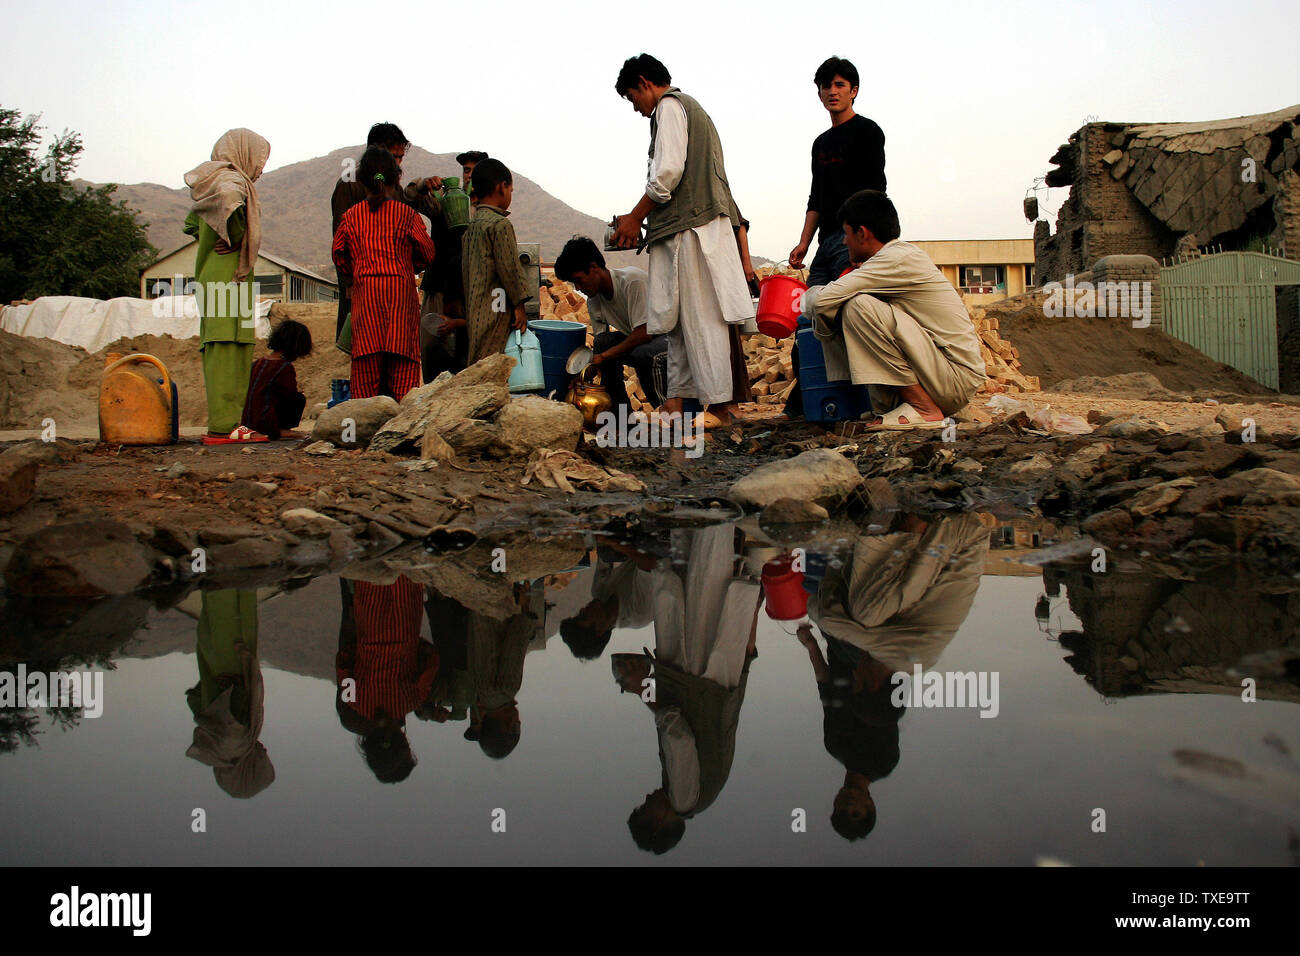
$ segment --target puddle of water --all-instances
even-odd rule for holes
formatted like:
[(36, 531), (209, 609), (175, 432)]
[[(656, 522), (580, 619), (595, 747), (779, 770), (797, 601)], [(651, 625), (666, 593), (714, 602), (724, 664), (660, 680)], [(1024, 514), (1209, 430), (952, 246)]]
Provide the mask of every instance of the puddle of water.
[[(65, 604), (7, 605), (1, 676), (81, 667), (103, 672), (102, 716), (0, 705), (0, 853), (9, 865), (178, 864), (706, 863), (1028, 865), (1046, 857), (1080, 865), (1288, 864), (1300, 800), (1295, 684), (1278, 662), (1295, 656), (1295, 597), (1211, 584), (1004, 561), (1027, 536), (961, 516), (847, 536), (839, 548), (791, 556), (804, 575), (777, 576), (780, 549), (760, 546), (738, 526), (679, 527), (517, 557), (529, 580), (492, 573), (489, 547), (405, 562), (263, 591), (198, 591), (151, 606), (138, 596), (81, 608)], [(1239, 663), (1250, 654), (1267, 661), (1258, 672), (1258, 703), (1243, 703)], [(796, 621), (774, 621), (769, 610), (797, 615), (805, 598), (812, 627), (800, 642)], [(914, 697), (894, 674), (922, 675)]]

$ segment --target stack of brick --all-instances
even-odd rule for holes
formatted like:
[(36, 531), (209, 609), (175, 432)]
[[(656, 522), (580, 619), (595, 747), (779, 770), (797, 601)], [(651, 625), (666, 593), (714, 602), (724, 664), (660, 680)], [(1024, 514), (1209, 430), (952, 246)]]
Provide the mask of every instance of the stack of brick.
[(985, 363), (988, 380), (978, 394), (1010, 393), (1040, 391), (1039, 377), (1024, 374), (1019, 364), (1019, 350), (999, 336), (999, 319), (995, 316), (987, 315), (985, 309), (967, 305), (971, 320), (980, 341), (980, 350)]

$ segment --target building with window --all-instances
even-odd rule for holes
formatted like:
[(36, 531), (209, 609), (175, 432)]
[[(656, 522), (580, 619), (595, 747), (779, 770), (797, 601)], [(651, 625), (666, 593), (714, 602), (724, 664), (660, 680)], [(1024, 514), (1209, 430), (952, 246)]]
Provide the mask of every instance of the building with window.
[[(279, 257), (262, 248), (255, 263), (253, 275), (260, 298), (289, 303), (304, 303), (337, 301), (339, 294), (336, 281), (322, 277), (302, 266)], [(139, 297), (149, 299), (173, 293), (173, 286), (179, 283), (182, 290), (186, 283), (194, 282), (197, 247), (197, 239), (192, 239), (156, 260), (141, 272)]]
[(912, 243), (924, 250), (969, 303), (977, 305), (1018, 295), (1036, 286), (1034, 239), (974, 240), (917, 240)]

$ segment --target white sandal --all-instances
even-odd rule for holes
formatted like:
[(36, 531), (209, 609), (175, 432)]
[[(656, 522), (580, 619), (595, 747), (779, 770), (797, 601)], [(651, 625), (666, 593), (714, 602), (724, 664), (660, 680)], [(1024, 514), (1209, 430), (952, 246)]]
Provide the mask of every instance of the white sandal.
[[(909, 404), (905, 402), (892, 410), (880, 416), (881, 423), (867, 426), (866, 431), (903, 431), (942, 428), (944, 421), (926, 421), (917, 410)], [(906, 417), (908, 421), (902, 421)]]

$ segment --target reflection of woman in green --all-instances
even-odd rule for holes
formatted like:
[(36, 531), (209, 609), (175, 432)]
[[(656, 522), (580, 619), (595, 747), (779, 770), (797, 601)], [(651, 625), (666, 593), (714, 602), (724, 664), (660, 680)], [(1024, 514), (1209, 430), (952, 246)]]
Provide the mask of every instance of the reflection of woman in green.
[(256, 133), (242, 128), (228, 131), (214, 145), (210, 159), (184, 175), (195, 203), (185, 221), (184, 232), (197, 238), (196, 279), (199, 286), (200, 342), (208, 407), (208, 432), (204, 443), (212, 444), (266, 439), (257, 433), (239, 426), (248, 386), (255, 340), (256, 304), (252, 276), (261, 241), (260, 204), (254, 184), (262, 172), (270, 153), (269, 143)]
[(257, 602), (255, 590), (202, 591), (202, 605), (198, 626), (197, 653), (200, 681), (186, 693), (197, 726), (187, 755), (213, 768), (218, 785), (233, 797), (252, 797), (273, 783), (275, 772), (265, 748), (259, 741), (264, 715), (264, 691), (257, 654)]

